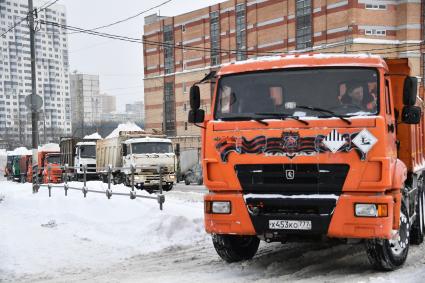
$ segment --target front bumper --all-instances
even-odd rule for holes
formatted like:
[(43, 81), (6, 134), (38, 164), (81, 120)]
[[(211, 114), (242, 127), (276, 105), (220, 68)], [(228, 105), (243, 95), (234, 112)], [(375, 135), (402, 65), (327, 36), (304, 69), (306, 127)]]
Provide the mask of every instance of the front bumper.
[[(323, 235), (336, 238), (390, 238), (393, 227), (395, 197), (391, 195), (361, 194), (355, 194), (343, 193), (340, 197), (330, 198), (320, 197), (316, 199), (311, 196), (307, 198), (298, 197), (294, 198), (274, 198), (267, 195), (257, 197), (250, 199), (239, 193), (223, 194), (209, 194), (205, 196), (204, 201), (230, 201), (232, 205), (230, 214), (205, 214), (205, 225), (207, 233), (224, 234), (253, 235), (262, 236), (266, 234), (272, 234), (276, 236), (293, 235)], [(355, 203), (376, 203), (388, 205), (388, 216), (376, 218), (368, 217), (356, 217), (354, 213)], [(269, 228), (269, 220), (304, 220), (311, 221), (311, 230), (277, 230)], [(252, 208), (256, 206), (261, 207), (260, 213), (252, 214)]]
[[(156, 174), (155, 175), (151, 174), (153, 175), (135, 175), (134, 178), (134, 183), (137, 185), (145, 187), (158, 187), (160, 182), (160, 176)], [(162, 177), (162, 185), (173, 185), (176, 181), (176, 177), (175, 173), (172, 173), (168, 174), (164, 174)], [(131, 179), (131, 174), (130, 177)]]

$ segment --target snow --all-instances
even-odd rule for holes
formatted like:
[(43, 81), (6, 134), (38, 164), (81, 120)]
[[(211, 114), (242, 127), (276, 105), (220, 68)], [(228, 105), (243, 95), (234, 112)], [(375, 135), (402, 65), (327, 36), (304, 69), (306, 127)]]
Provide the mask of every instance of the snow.
[[(258, 253), (252, 260), (229, 264), (220, 259), (213, 248), (210, 236), (205, 233), (203, 225), (203, 196), (206, 192), (205, 187), (178, 185), (171, 191), (167, 193), (163, 211), (159, 210), (156, 200), (137, 199), (132, 201), (127, 197), (113, 196), (109, 201), (105, 195), (89, 193), (85, 199), (80, 191), (69, 191), (65, 198), (63, 188), (53, 188), (51, 199), (46, 188), (42, 188), (38, 194), (32, 194), (30, 185), (0, 181), (0, 282), (183, 282), (326, 282), (404, 282), (422, 282), (425, 275), (425, 245), (411, 246), (406, 264), (400, 269), (393, 272), (377, 272), (370, 268), (363, 246), (358, 244), (344, 244), (334, 241), (299, 243), (261, 243)], [(107, 185), (97, 181), (88, 183), (89, 188), (106, 190)], [(123, 186), (112, 186), (113, 191), (129, 191)], [(70, 183), (81, 188), (81, 183)]]
[(123, 131), (140, 131), (144, 132), (145, 131), (134, 123), (130, 122), (126, 122), (128, 123), (118, 125), (118, 126), (111, 134), (106, 137), (106, 139), (114, 138), (118, 137), (120, 132)]
[(60, 150), (60, 148), (58, 144), (54, 143), (51, 143), (43, 145), (38, 148), (38, 151), (44, 151), (59, 152)]
[(223, 66), (236, 65), (241, 65), (249, 63), (258, 62), (266, 62), (273, 61), (288, 60), (300, 58), (300, 59), (307, 58), (321, 59), (338, 58), (375, 58), (377, 59), (382, 58), (378, 55), (374, 55), (363, 53), (353, 54), (331, 53), (319, 53), (315, 54), (311, 53), (312, 54), (294, 54), (278, 56), (262, 56), (255, 58), (251, 58), (244, 61), (240, 61), (223, 64)]
[(126, 144), (139, 143), (150, 142), (167, 143), (171, 143), (173, 142), (169, 139), (159, 138), (147, 137), (143, 137), (145, 138), (138, 138), (130, 139), (125, 141)]
[[(106, 264), (113, 264), (126, 258), (158, 251), (168, 248), (189, 245), (203, 240), (207, 237), (203, 229), (203, 206), (201, 202), (184, 201), (177, 199), (166, 199), (164, 210), (160, 212), (157, 200), (137, 199), (131, 201), (129, 197), (113, 196), (109, 201), (105, 195), (90, 193), (84, 199), (80, 191), (69, 191), (65, 198), (63, 188), (52, 188), (53, 197), (49, 199), (47, 188), (41, 188), (39, 194), (32, 194), (31, 184), (14, 184), (0, 181), (0, 195), (4, 196), (0, 206), (0, 282), (7, 278), (13, 281), (28, 274), (38, 274), (43, 273), (60, 275), (62, 270), (76, 270), (86, 268), (102, 267)], [(107, 190), (107, 185), (97, 181), (88, 183), (89, 188)], [(114, 186), (113, 191), (127, 192), (130, 190), (123, 186)], [(81, 187), (82, 183), (70, 183), (71, 187)], [(147, 193), (137, 191), (138, 195)]]
[(80, 142), (75, 145), (77, 146), (85, 146), (83, 145), (90, 146), (95, 146), (96, 144), (96, 142)]
[(395, 40), (382, 39), (368, 38), (354, 38), (353, 40), (353, 44), (354, 43), (360, 44), (358, 43), (367, 44), (392, 44), (396, 45), (405, 44), (413, 44), (417, 45), (421, 43), (421, 41), (419, 40), (409, 40), (405, 41)]
[(102, 139), (101, 135), (100, 134), (96, 132), (97, 133), (94, 133), (90, 135), (86, 135), (83, 139)]
[(27, 149), (28, 148), (22, 147), (18, 147), (20, 148), (16, 148), (11, 154), (12, 155), (20, 156), (27, 155), (32, 155), (32, 151)]
[(4, 170), (6, 166), (7, 162), (7, 151), (3, 149), (0, 149), (0, 178), (4, 176)]

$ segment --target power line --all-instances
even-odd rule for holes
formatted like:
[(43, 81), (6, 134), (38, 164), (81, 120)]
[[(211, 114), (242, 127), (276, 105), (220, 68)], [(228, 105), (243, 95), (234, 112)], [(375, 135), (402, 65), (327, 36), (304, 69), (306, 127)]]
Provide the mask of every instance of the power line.
[[(0, 35), (0, 37), (2, 37), (6, 34), (13, 30), (14, 29), (19, 25), (26, 20), (28, 20), (29, 15), (32, 14), (34, 15), (37, 9), (38, 8), (33, 9), (33, 10), (28, 12), (26, 17), (20, 18), (21, 19), (17, 22), (11, 27), (6, 31)], [(39, 8), (39, 12), (45, 10), (59, 1), (60, 0), (55, 0), (49, 4), (46, 3), (49, 3), (49, 1), (48, 1)], [(47, 6), (45, 6), (46, 4), (47, 4)], [(43, 7), (44, 6), (46, 7)]]
[(143, 85), (138, 85), (140, 86), (128, 87), (116, 88), (101, 90), (104, 91), (118, 90), (133, 89), (143, 88)]
[[(141, 15), (169, 3), (170, 2), (174, 0), (168, 0), (148, 9), (142, 11), (132, 16), (125, 18), (121, 20), (116, 21), (112, 23), (104, 25), (89, 29), (91, 31), (93, 31), (101, 29), (106, 28), (122, 23), (130, 20), (140, 16)], [(67, 34), (74, 34), (79, 33), (81, 32), (72, 32), (70, 33)]]
[[(63, 25), (55, 22), (45, 21), (42, 20), (43, 23), (53, 25), (64, 29), (76, 31), (87, 34), (96, 36), (109, 38), (122, 41), (141, 44), (164, 47), (169, 47), (178, 49), (182, 49), (198, 51), (214, 51), (220, 53), (240, 53), (250, 55), (281, 55), (285, 52), (275, 51), (268, 51), (261, 52), (244, 50), (228, 49), (217, 49), (209, 48), (180, 44), (161, 42), (156, 41), (142, 40), (142, 39), (101, 32), (98, 32), (77, 27), (67, 25)], [(398, 51), (389, 51), (395, 49), (405, 48), (413, 46), (417, 46), (418, 47), (424, 43), (420, 43), (409, 44), (407, 43), (402, 45), (391, 47), (357, 50), (347, 52), (362, 52), (379, 51), (383, 50), (388, 51), (381, 54), (389, 53), (393, 53)], [(314, 51), (338, 47), (339, 46), (322, 46), (324, 47), (316, 48)], [(400, 52), (404, 52), (401, 49)]]

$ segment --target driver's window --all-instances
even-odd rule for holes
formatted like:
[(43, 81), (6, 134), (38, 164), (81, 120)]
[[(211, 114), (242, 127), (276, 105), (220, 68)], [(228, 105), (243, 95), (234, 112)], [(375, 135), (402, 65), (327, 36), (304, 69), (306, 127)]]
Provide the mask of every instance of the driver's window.
[(376, 112), (377, 102), (376, 86), (376, 82), (358, 81), (350, 81), (341, 83), (338, 88), (338, 96), (339, 104), (343, 106), (348, 107), (366, 112)]
[(220, 107), (221, 113), (230, 113), (231, 107), (231, 96), (232, 90), (230, 86), (222, 86), (221, 91)]

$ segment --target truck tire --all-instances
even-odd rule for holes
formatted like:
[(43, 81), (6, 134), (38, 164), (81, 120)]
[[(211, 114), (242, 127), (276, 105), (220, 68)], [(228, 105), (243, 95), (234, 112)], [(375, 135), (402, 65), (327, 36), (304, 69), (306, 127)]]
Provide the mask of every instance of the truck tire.
[(376, 270), (385, 271), (391, 271), (400, 268), (405, 263), (408, 253), (410, 243), (409, 234), (410, 227), (409, 222), (409, 216), (406, 208), (403, 203), (400, 215), (400, 228), (398, 231), (397, 235), (390, 240), (386, 239), (374, 239), (366, 241), (366, 250), (369, 261)]
[(256, 253), (258, 249), (260, 240), (255, 236), (249, 236), (227, 235), (220, 235), (214, 234), (212, 238), (214, 247), (218, 255), (224, 260), (229, 263), (236, 262), (244, 260), (252, 259)]
[(191, 183), (188, 177), (185, 177), (185, 181), (184, 179), (185, 185), (190, 185)]
[(164, 185), (163, 188), (164, 191), (171, 191), (173, 187), (173, 184), (169, 185)]
[(423, 242), (424, 238), (424, 209), (425, 211), (424, 202), (424, 192), (423, 187), (420, 187), (418, 191), (416, 207), (415, 208), (416, 218), (413, 224), (412, 223), (412, 228), (410, 236), (410, 242), (415, 245), (419, 245)]

